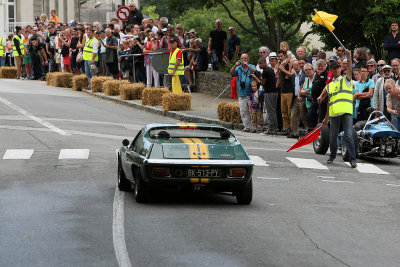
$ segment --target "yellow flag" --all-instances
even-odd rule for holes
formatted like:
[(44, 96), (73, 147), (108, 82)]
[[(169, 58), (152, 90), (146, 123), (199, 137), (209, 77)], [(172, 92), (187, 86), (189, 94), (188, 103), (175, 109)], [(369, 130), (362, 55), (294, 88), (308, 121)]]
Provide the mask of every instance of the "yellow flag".
[(182, 94), (182, 89), (179, 77), (179, 75), (173, 75), (172, 78), (172, 92), (178, 94)]
[(318, 24), (323, 25), (329, 29), (331, 31), (332, 31), (336, 28), (333, 25), (333, 24), (338, 17), (337, 15), (330, 14), (323, 11), (319, 11), (313, 10), (317, 13), (313, 16), (312, 20)]

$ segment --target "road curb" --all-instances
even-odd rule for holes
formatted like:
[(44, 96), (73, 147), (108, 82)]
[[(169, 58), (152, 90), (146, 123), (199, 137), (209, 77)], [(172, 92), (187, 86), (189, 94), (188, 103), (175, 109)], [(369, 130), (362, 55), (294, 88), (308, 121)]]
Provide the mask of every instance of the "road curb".
[(220, 125), (226, 128), (231, 129), (239, 130), (243, 129), (243, 123), (237, 123), (225, 122), (214, 119), (204, 117), (189, 115), (183, 112), (179, 111), (163, 111), (161, 107), (145, 106), (140, 104), (119, 99), (118, 97), (106, 96), (101, 93), (93, 93), (89, 90), (82, 90), (83, 93), (90, 95), (97, 98), (113, 102), (122, 105), (135, 108), (136, 109), (171, 118), (187, 122), (196, 123), (200, 123), (215, 124)]

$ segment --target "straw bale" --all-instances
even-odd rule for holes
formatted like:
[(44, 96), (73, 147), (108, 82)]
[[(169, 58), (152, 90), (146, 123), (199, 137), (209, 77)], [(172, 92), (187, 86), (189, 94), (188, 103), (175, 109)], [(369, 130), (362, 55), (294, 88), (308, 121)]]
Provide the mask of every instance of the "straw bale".
[(160, 88), (156, 87), (152, 88), (145, 87), (142, 94), (142, 105), (157, 106), (161, 106), (162, 104), (162, 96), (167, 93), (169, 93), (169, 89), (164, 87)]
[(98, 92), (102, 92), (104, 91), (104, 87), (103, 86), (105, 82), (110, 80), (114, 80), (112, 77), (108, 76), (96, 76), (91, 79), (91, 92), (94, 93)]
[(72, 90), (79, 91), (88, 87), (88, 80), (86, 74), (80, 74), (82, 75), (77, 75), (73, 76), (72, 80), (73, 86)]
[(56, 73), (52, 72), (48, 72), (46, 75), (46, 85), (53, 86), (54, 82), (54, 78), (55, 78), (54, 74)]
[(226, 121), (223, 119), (225, 118), (224, 116), (224, 112), (226, 108), (226, 104), (227, 104), (226, 102), (222, 102), (218, 104), (217, 109), (218, 119), (222, 121)]
[(17, 68), (15, 67), (1, 67), (0, 70), (0, 78), (13, 79), (15, 79), (17, 76)]
[(142, 94), (144, 87), (145, 89), (145, 84), (143, 83), (134, 83), (132, 84), (125, 84), (121, 86), (120, 91), (120, 99), (123, 100), (134, 100), (141, 99)]
[(54, 73), (54, 86), (57, 87), (72, 88), (72, 82), (73, 74), (68, 72), (58, 72)]
[(217, 112), (219, 120), (227, 122), (240, 123), (241, 121), (240, 110), (239, 103), (237, 102), (231, 103), (223, 102), (219, 104), (217, 108)]
[[(103, 89), (104, 87), (104, 94), (107, 96), (115, 96), (120, 94), (120, 81), (118, 80), (106, 80), (108, 81), (104, 82)], [(127, 80), (122, 80), (121, 85), (127, 85), (132, 84)]]
[(230, 118), (230, 122), (234, 123), (238, 123), (242, 122), (240, 114), (240, 109), (238, 101), (233, 103), (229, 103), (230, 114), (231, 114)]
[(168, 93), (167, 93), (162, 96), (162, 102), (163, 110), (166, 111), (179, 111), (190, 110), (191, 108), (191, 98), (192, 98), (191, 94), (187, 93), (180, 94)]

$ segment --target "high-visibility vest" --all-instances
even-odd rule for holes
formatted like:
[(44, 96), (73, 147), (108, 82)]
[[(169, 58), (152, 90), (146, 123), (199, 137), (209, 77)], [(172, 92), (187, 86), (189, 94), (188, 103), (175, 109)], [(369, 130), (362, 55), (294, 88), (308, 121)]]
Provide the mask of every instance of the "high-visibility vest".
[(16, 36), (15, 34), (12, 40), (13, 54), (14, 57), (20, 56), (17, 50), (15, 45), (14, 40), (17, 39), (19, 40), (19, 46), (21, 53), (21, 55), (25, 55), (24, 45), (22, 40), (21, 39), (17, 33)]
[[(182, 51), (178, 48), (176, 48), (172, 55), (173, 56), (170, 56), (169, 62), (168, 73), (172, 73), (175, 67), (176, 61), (176, 56), (178, 52), (178, 51)], [(182, 60), (175, 72), (176, 75), (184, 75), (184, 61), (182, 56)]]
[(0, 38), (0, 57), (1, 57), (6, 53), (5, 50), (5, 46), (3, 45), (5, 41), (5, 38)]
[[(91, 37), (93, 38), (86, 40), (85, 45), (83, 51), (83, 60), (91, 61), (92, 60), (93, 52), (93, 42), (96, 41), (96, 42), (98, 41), (95, 37)], [(98, 61), (98, 54), (96, 50), (96, 56), (94, 60), (94, 61)]]
[(329, 96), (329, 116), (332, 117), (339, 116), (345, 114), (353, 114), (353, 97), (352, 80), (350, 83), (350, 87), (347, 87), (346, 82), (344, 82), (344, 76), (342, 79), (334, 84), (331, 83), (327, 85), (327, 89)]

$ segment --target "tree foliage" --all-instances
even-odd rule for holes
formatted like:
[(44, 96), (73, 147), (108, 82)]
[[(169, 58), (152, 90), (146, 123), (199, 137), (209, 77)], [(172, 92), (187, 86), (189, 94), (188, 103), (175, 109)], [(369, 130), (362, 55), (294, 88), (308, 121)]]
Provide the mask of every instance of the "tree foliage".
[[(400, 0), (365, 0), (361, 1), (339, 0), (184, 0), (151, 0), (145, 1), (157, 5), (157, 13), (164, 15), (166, 10), (189, 25), (197, 30), (201, 28), (202, 36), (207, 36), (209, 31), (214, 28), (214, 22), (216, 18), (221, 18), (225, 27), (228, 23), (234, 25), (241, 38), (256, 46), (260, 44), (269, 46), (272, 50), (276, 50), (282, 40), (288, 41), (291, 48), (303, 43), (307, 36), (312, 33), (319, 35), (321, 40), (325, 45), (324, 49), (329, 50), (337, 48), (339, 44), (333, 36), (324, 26), (313, 24), (311, 31), (301, 35), (299, 30), (302, 24), (310, 21), (315, 8), (319, 10), (338, 15), (338, 18), (334, 24), (335, 28), (334, 32), (348, 49), (364, 46), (370, 48), (372, 53), (378, 58), (382, 58), (385, 53), (383, 46), (384, 37), (390, 30), (390, 22), (400, 18)], [(204, 29), (207, 24), (207, 31)]]

